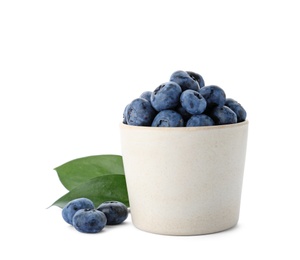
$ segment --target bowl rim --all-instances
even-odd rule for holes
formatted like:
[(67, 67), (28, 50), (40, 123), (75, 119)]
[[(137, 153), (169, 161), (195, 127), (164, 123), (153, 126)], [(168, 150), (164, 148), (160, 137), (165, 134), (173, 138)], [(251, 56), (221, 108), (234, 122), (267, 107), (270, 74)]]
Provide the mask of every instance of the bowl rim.
[(230, 124), (217, 125), (209, 126), (186, 127), (162, 127), (142, 126), (137, 126), (124, 124), (123, 122), (121, 123), (120, 124), (120, 128), (137, 130), (141, 130), (162, 131), (190, 131), (209, 130), (213, 130), (230, 128), (243, 127), (241, 126), (247, 125), (250, 123), (249, 122), (246, 118), (246, 120), (241, 122)]

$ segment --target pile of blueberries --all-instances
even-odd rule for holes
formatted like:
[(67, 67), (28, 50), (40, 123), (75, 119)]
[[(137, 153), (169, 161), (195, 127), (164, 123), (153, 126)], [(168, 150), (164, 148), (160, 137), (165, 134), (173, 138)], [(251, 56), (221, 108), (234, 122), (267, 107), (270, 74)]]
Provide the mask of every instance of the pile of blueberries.
[(62, 216), (65, 221), (69, 224), (73, 226), (77, 231), (85, 233), (97, 233), (101, 231), (106, 225), (115, 225), (120, 224), (126, 220), (128, 216), (128, 211), (127, 207), (123, 203), (116, 201), (109, 201), (101, 203), (99, 207), (95, 208), (93, 202), (86, 198), (78, 198), (73, 200), (66, 204), (62, 211)]
[(153, 91), (146, 91), (141, 94), (140, 97), (135, 99), (125, 107), (123, 115), (123, 123), (136, 126), (169, 127), (189, 127), (219, 125), (230, 124), (245, 121), (247, 113), (240, 103), (231, 98), (227, 98), (223, 89), (215, 85), (210, 85), (206, 86), (203, 78), (200, 74), (190, 71), (184, 71), (180, 70), (174, 72), (171, 76), (169, 81), (160, 85)]

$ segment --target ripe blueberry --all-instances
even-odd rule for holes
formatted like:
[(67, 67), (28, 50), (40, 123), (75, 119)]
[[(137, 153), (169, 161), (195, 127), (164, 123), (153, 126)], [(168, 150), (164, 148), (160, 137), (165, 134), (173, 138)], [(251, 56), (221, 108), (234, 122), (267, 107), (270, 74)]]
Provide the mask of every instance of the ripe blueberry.
[(124, 114), (125, 112), (125, 116), (128, 125), (143, 126), (150, 126), (156, 114), (156, 113), (151, 104), (149, 101), (143, 98), (137, 98), (132, 101), (125, 109)]
[(231, 98), (227, 98), (225, 104), (225, 106), (227, 106), (236, 113), (237, 117), (237, 122), (240, 122), (245, 121), (247, 115), (246, 111), (242, 106), (242, 105), (235, 100)]
[(225, 103), (226, 99), (226, 96), (224, 90), (219, 87), (214, 85), (209, 85), (211, 86), (205, 86), (201, 88), (199, 92), (205, 99), (207, 103), (207, 108), (211, 108), (217, 106), (218, 106), (222, 107)]
[(221, 106), (223, 107), (216, 107), (212, 109), (209, 113), (209, 115), (214, 121), (216, 125), (232, 124), (237, 123), (237, 117), (235, 113), (230, 108), (226, 106)]
[(123, 222), (127, 219), (128, 215), (128, 211), (127, 207), (123, 203), (116, 201), (108, 201), (98, 205), (100, 206), (96, 209), (104, 213), (107, 219), (107, 225), (115, 225), (119, 224)]
[(152, 105), (155, 110), (159, 112), (160, 111), (174, 108), (178, 105), (180, 97), (182, 91), (180, 86), (177, 83), (173, 82), (166, 82), (157, 87), (153, 92), (150, 99)]
[(187, 72), (191, 78), (198, 82), (198, 83), (200, 87), (201, 88), (205, 86), (205, 83), (203, 77), (199, 74), (191, 71), (187, 71)]
[(125, 108), (123, 114), (123, 123), (126, 124), (127, 124), (127, 116), (129, 105), (129, 103)]
[(160, 111), (155, 117), (152, 123), (152, 126), (155, 127), (180, 127), (184, 126), (184, 121), (181, 115), (178, 113), (172, 110), (162, 110), (164, 111)]
[(75, 228), (77, 230), (84, 233), (96, 233), (101, 231), (105, 226), (107, 222), (107, 220), (105, 214), (95, 209), (82, 209), (78, 211), (77, 211), (73, 217), (73, 225)]
[(201, 114), (205, 111), (207, 104), (206, 100), (203, 97), (199, 92), (192, 90), (187, 90), (183, 91), (180, 97), (181, 106), (189, 113), (193, 115), (200, 114)]
[(180, 86), (182, 89), (182, 91), (189, 89), (196, 90), (194, 91), (199, 91), (200, 89), (200, 87), (197, 81), (192, 78), (186, 71), (184, 71), (178, 70), (180, 71), (176, 71), (171, 75), (170, 80), (171, 81), (175, 82), (180, 85)]
[(143, 98), (149, 101), (150, 103), (150, 99), (152, 92), (153, 91), (144, 91), (140, 96), (140, 98)]
[(62, 211), (62, 216), (64, 220), (68, 223), (72, 225), (72, 219), (74, 215), (78, 210), (83, 209), (90, 208), (94, 208), (94, 205), (92, 201), (86, 198), (77, 198), (79, 199), (75, 199), (66, 204)]
[(193, 115), (187, 122), (186, 126), (188, 127), (205, 126), (210, 126), (214, 125), (214, 123), (213, 119), (208, 116), (204, 114), (200, 114), (202, 115)]

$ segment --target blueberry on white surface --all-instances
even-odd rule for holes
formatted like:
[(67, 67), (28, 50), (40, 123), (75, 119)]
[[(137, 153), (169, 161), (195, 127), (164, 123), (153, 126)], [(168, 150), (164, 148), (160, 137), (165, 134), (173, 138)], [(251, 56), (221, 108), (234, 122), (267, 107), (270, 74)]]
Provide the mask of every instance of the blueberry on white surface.
[(116, 201), (109, 201), (101, 203), (97, 209), (98, 210), (104, 213), (107, 219), (107, 225), (115, 225), (120, 224), (126, 220), (128, 216), (128, 211), (127, 207), (123, 203)]
[(72, 225), (72, 220), (74, 215), (77, 211), (81, 209), (94, 208), (94, 205), (92, 201), (86, 198), (77, 198), (79, 199), (75, 199), (66, 204), (62, 210), (62, 216), (64, 220), (68, 223)]
[(107, 222), (107, 220), (105, 214), (95, 209), (81, 209), (75, 213), (72, 220), (74, 228), (78, 231), (85, 233), (97, 233), (101, 231), (105, 226)]

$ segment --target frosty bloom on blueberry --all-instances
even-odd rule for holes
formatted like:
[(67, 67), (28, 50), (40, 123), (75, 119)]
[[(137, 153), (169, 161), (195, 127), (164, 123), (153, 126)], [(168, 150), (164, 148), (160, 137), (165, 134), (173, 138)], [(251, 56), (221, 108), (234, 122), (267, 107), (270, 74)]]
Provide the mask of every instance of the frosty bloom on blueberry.
[(64, 220), (68, 223), (72, 225), (72, 221), (73, 217), (77, 211), (81, 209), (94, 208), (94, 205), (92, 201), (86, 198), (77, 198), (79, 199), (75, 199), (66, 204), (62, 211), (62, 216)]
[(140, 126), (150, 126), (156, 113), (154, 109), (149, 101), (143, 98), (138, 98), (134, 100), (125, 108), (124, 115), (125, 113), (124, 117), (127, 123), (127, 124), (131, 125)]
[[(193, 72), (180, 71), (180, 70), (173, 73), (170, 78), (170, 81), (176, 82), (182, 89), (182, 91), (189, 89), (199, 91), (200, 87), (198, 83), (195, 79), (188, 74)], [(203, 82), (204, 84), (204, 81)]]
[(209, 86), (205, 86), (199, 90), (200, 93), (205, 99), (207, 103), (207, 107), (210, 108), (217, 106), (223, 106), (225, 103), (226, 99), (226, 95), (223, 89), (217, 86), (213, 85)]
[(178, 113), (172, 110), (163, 110), (158, 113), (154, 119), (152, 125), (154, 127), (179, 127), (184, 126), (184, 122), (182, 116)]
[(207, 104), (206, 100), (203, 97), (199, 92), (192, 90), (185, 90), (180, 97), (181, 106), (189, 113), (193, 115), (199, 115), (203, 113), (205, 111)]
[(86, 233), (96, 233), (101, 231), (105, 226), (107, 222), (107, 218), (106, 218), (105, 214), (95, 209), (82, 209), (78, 211), (77, 211), (74, 216), (72, 220), (73, 225), (75, 229), (81, 232)]
[(214, 125), (214, 123), (213, 119), (208, 116), (204, 114), (200, 114), (202, 115), (195, 115), (190, 118), (187, 122), (186, 126), (188, 127), (205, 126), (210, 126)]
[(151, 101), (150, 100), (152, 93), (152, 91), (144, 91), (140, 96), (140, 98), (143, 98), (149, 101), (150, 103)]
[(92, 201), (86, 198), (79, 198), (71, 201), (66, 204), (62, 211), (62, 216), (65, 221), (70, 224), (78, 231), (85, 233), (97, 233), (101, 231), (106, 225), (116, 225), (121, 223), (125, 221), (128, 216), (128, 210), (125, 204), (121, 202), (117, 201), (109, 201), (101, 203), (99, 207), (96, 210)]
[(227, 106), (223, 106), (221, 107), (216, 107), (213, 109), (211, 111), (209, 115), (213, 119), (216, 124), (220, 125), (237, 123), (237, 117), (235, 113), (228, 107)]
[(181, 89), (181, 88), (177, 83), (173, 82), (167, 82), (162, 84), (154, 90), (150, 97), (151, 103), (155, 110), (159, 112), (160, 111), (174, 108), (178, 105), (182, 90)]
[(169, 127), (192, 127), (233, 124), (245, 121), (247, 114), (242, 105), (232, 98), (227, 98), (225, 92), (221, 87), (214, 85), (206, 85), (202, 76), (195, 72), (189, 71), (178, 70), (171, 74), (169, 81), (161, 84), (152, 91), (145, 91), (140, 96), (125, 107), (123, 115), (123, 123), (136, 126)]
[(240, 103), (239, 103), (235, 100), (231, 98), (227, 98), (225, 104), (228, 107), (236, 113), (237, 117), (237, 122), (240, 122), (245, 121), (246, 117), (247, 114), (245, 110)]

